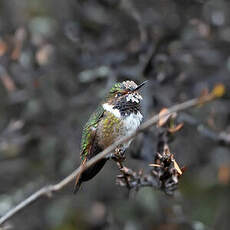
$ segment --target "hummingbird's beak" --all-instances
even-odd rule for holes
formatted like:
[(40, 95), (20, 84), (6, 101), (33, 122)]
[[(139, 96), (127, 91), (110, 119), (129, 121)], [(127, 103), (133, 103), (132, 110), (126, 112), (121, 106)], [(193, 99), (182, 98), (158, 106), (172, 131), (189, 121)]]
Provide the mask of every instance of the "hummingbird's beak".
[(137, 86), (134, 91), (138, 90), (148, 82), (149, 81), (144, 81), (144, 82)]

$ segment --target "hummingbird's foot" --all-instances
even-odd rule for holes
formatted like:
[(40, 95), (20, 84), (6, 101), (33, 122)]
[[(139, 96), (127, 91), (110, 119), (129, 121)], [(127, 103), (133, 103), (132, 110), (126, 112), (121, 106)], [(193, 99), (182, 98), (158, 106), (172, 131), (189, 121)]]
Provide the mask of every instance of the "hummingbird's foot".
[(123, 148), (117, 148), (116, 150), (115, 148), (115, 153), (111, 154), (111, 159), (112, 159), (117, 162), (122, 162), (126, 160), (125, 151), (125, 149)]

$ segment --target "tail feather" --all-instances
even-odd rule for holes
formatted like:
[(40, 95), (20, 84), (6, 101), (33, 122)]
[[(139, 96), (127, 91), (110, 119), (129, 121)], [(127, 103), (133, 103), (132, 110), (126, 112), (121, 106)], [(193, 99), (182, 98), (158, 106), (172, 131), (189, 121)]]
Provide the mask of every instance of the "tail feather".
[(77, 177), (76, 180), (74, 188), (74, 194), (78, 192), (82, 183), (83, 182), (87, 181), (91, 179), (101, 170), (108, 159), (104, 158), (99, 161), (94, 165), (91, 166), (85, 170), (84, 171), (85, 163), (86, 161), (83, 162), (81, 166), (82, 167), (80, 172)]
[(76, 182), (76, 184), (75, 182), (73, 193), (76, 194), (79, 190), (82, 182), (80, 179), (79, 181), (77, 177)]
[(84, 169), (86, 161), (86, 160), (87, 159), (83, 160), (83, 163), (82, 161), (80, 168), (81, 166), (81, 169), (79, 173), (76, 178), (74, 188), (73, 193), (76, 194), (80, 188), (82, 182), (81, 177), (82, 179), (82, 172)]

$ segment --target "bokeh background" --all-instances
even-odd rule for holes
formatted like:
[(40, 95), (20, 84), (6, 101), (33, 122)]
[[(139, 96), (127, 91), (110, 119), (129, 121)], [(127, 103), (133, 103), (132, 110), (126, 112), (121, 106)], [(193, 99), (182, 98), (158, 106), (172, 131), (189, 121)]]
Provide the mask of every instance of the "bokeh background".
[[(83, 186), (77, 195), (72, 194), (73, 184), (69, 185), (49, 199), (44, 197), (19, 213), (8, 222), (15, 230), (53, 230), (116, 229), (135, 230), (149, 229), (160, 230), (182, 230), (230, 229), (230, 153), (229, 149), (230, 137), (230, 105), (229, 101), (230, 73), (230, 2), (226, 0), (78, 0), (0, 0), (0, 216), (26, 197), (44, 185), (57, 182), (75, 169), (79, 164), (79, 148), (82, 128), (90, 113), (95, 109), (114, 82), (130, 79), (140, 83), (144, 80), (150, 80), (148, 84), (142, 91), (144, 97), (143, 108), (145, 119), (159, 112), (161, 108), (170, 106), (198, 96), (205, 90), (211, 89), (220, 82), (227, 88), (225, 97), (198, 108), (194, 108), (179, 114), (179, 119), (184, 122), (184, 127), (175, 137), (170, 146), (180, 166), (187, 166), (187, 170), (181, 179), (179, 188), (174, 197), (170, 197), (159, 191), (155, 191), (151, 188), (143, 188), (128, 199), (127, 190), (116, 185), (115, 181), (118, 170), (113, 162), (108, 162), (98, 176)], [(126, 165), (136, 170), (143, 168), (148, 171), (148, 163), (152, 161), (156, 150), (156, 127), (137, 137), (127, 153)]]

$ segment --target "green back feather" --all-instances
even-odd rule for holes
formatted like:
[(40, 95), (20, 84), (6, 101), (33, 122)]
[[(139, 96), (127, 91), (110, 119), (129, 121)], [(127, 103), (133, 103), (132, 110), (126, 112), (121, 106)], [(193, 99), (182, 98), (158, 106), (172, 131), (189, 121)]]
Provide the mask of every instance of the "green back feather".
[(90, 147), (93, 143), (92, 143), (95, 134), (93, 133), (91, 128), (97, 128), (98, 123), (102, 116), (103, 116), (104, 110), (102, 106), (99, 106), (96, 110), (90, 117), (88, 121), (84, 127), (82, 135), (81, 146), (81, 158), (83, 161), (89, 152), (88, 151)]
[(122, 83), (118, 83), (114, 84), (114, 86), (110, 89), (109, 93), (112, 94), (113, 94), (121, 90), (122, 88)]
[[(95, 133), (93, 132), (91, 128), (97, 128), (98, 123), (102, 116), (103, 116), (104, 110), (102, 106), (99, 106), (95, 112), (91, 115), (88, 121), (84, 127), (82, 135), (81, 148), (81, 159), (84, 160), (88, 153), (89, 154), (90, 154), (89, 151), (90, 148), (93, 143), (92, 144), (94, 137)], [(106, 98), (108, 100), (109, 98), (113, 98), (116, 93), (124, 90), (122, 86), (122, 83), (117, 83), (113, 85), (114, 86), (110, 89), (109, 93)]]

